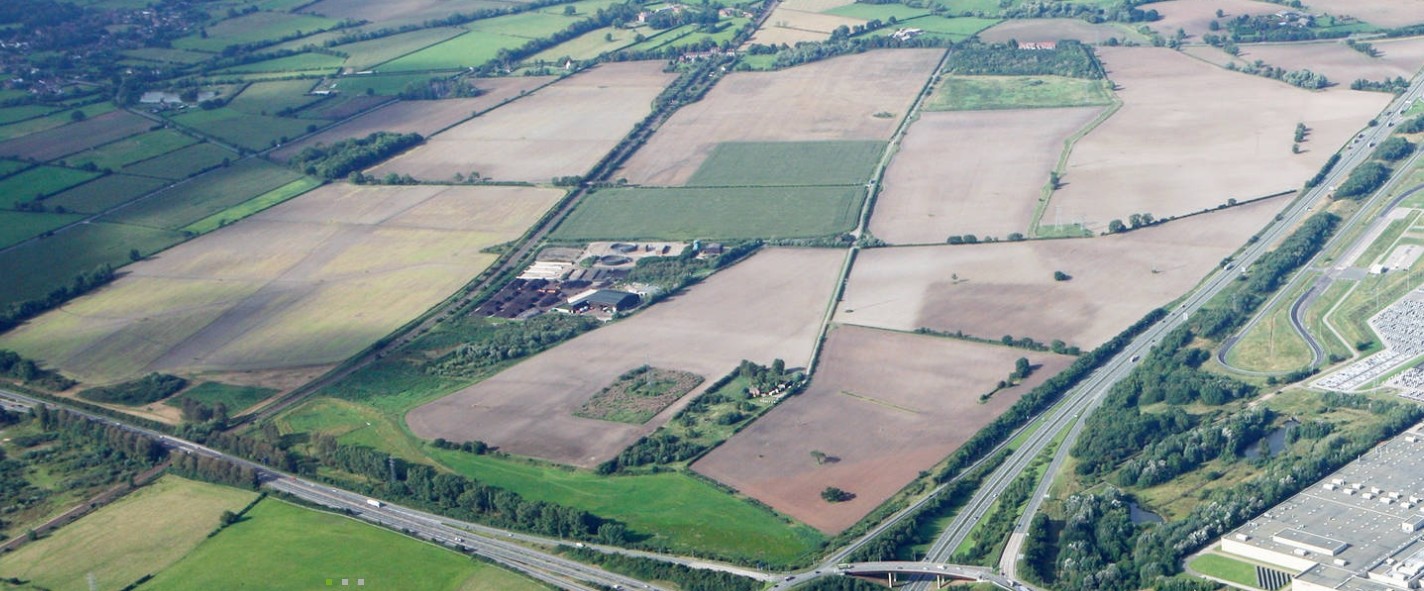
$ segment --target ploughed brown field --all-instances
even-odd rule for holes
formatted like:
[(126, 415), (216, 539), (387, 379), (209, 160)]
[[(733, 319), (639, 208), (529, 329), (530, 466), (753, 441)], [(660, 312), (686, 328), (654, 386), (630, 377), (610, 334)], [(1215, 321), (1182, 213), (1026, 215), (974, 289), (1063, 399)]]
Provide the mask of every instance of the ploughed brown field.
[[(1080, 223), (1095, 231), (1105, 230), (1113, 219), (1127, 220), (1132, 213), (1148, 213), (1160, 219), (1210, 209), (1234, 199), (1240, 201), (1301, 187), (1335, 151), (1366, 125), (1392, 98), (1390, 94), (1333, 89), (1322, 92), (1305, 90), (1271, 79), (1228, 71), (1169, 49), (1141, 48), (1099, 48), (1099, 54), (1125, 106), (1076, 144), (1063, 177), (1065, 186), (1053, 194), (1049, 210), (1063, 223)], [(1299, 155), (1291, 152), (1296, 124), (1303, 123), (1312, 130)]]
[[(740, 491), (831, 535), (853, 524), (916, 477), (919, 472), (932, 467), (1036, 385), (1067, 366), (1073, 358), (950, 339), (842, 325), (830, 334), (816, 376), (806, 391), (787, 400), (693, 465), (694, 470)], [(985, 403), (978, 399), (1008, 377), (1021, 356), (1037, 368), (1025, 382), (998, 392)], [(849, 502), (827, 503), (819, 494), (830, 485), (857, 495)], [(811, 452), (825, 453), (827, 460), (819, 463)]]
[[(906, 330), (923, 327), (993, 339), (1008, 335), (1032, 338), (1044, 344), (1056, 339), (1087, 349), (1106, 341), (1153, 309), (1183, 294), (1269, 222), (1289, 196), (1192, 217), (1122, 234), (1095, 238), (868, 249), (859, 254), (837, 313), (837, 322)], [(1055, 281), (1054, 271), (1062, 271), (1073, 278), (1068, 281)]]
[(780, 357), (791, 367), (803, 367), (808, 363), (845, 251), (830, 249), (773, 249), (756, 254), (680, 294), (628, 319), (594, 330), (512, 367), (480, 383), (414, 410), (405, 417), (414, 435), (456, 441), (481, 440), (510, 453), (588, 467), (610, 459), (641, 436), (651, 432), (686, 405), (687, 396), (639, 426), (573, 416), (585, 402), (624, 373), (641, 365), (692, 373), (705, 378), (693, 395), (735, 369), (743, 358), (765, 365)]
[(889, 167), (870, 222), (870, 230), (877, 237), (894, 244), (943, 243), (949, 235), (973, 234), (980, 238), (991, 236), (1002, 239), (1015, 232), (1027, 234), (1036, 206), (1068, 138), (1102, 112), (1102, 107), (984, 111), (922, 112), (903, 138), (899, 151)]
[(1110, 38), (1120, 39), (1134, 37), (1128, 31), (1108, 23), (1095, 24), (1076, 19), (1056, 18), (1052, 19), (1010, 19), (978, 33), (978, 37), (984, 42), (993, 43), (1001, 43), (1009, 41), (1030, 42), (1054, 42), (1066, 39), (1076, 40), (1091, 44), (1103, 43)]
[(662, 72), (663, 62), (607, 63), (547, 86), (528, 96), (428, 138), (426, 143), (366, 172), (379, 178), (393, 172), (422, 180), (443, 181), (474, 172), (485, 178), (501, 181), (549, 182), (555, 177), (585, 174), (629, 132), (633, 125), (651, 112), (652, 101), (676, 75)]
[(684, 185), (719, 142), (743, 141), (888, 140), (939, 61), (942, 49), (912, 49), (908, 50), (882, 50), (835, 58), (774, 72), (740, 72), (729, 74), (699, 101), (681, 108), (624, 166), (616, 176), (644, 185)]

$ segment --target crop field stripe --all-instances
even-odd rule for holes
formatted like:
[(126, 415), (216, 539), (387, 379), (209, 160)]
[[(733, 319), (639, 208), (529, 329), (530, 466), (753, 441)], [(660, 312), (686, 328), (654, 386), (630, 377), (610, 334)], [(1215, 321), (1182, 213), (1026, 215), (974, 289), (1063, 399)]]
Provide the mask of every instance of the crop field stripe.
[(720, 142), (689, 180), (687, 186), (705, 187), (720, 186), (733, 187), (862, 185), (867, 182), (886, 147), (886, 141), (863, 141), (751, 142)]
[(607, 189), (589, 195), (554, 232), (555, 237), (569, 239), (720, 239), (786, 237), (817, 237), (852, 230), (866, 192), (859, 186), (830, 187), (706, 188), (697, 187), (671, 188)]
[(321, 185), (322, 181), (309, 177), (303, 177), (289, 183), (202, 219), (179, 230), (186, 233), (201, 234), (206, 233), (224, 225), (238, 221), (303, 194)]

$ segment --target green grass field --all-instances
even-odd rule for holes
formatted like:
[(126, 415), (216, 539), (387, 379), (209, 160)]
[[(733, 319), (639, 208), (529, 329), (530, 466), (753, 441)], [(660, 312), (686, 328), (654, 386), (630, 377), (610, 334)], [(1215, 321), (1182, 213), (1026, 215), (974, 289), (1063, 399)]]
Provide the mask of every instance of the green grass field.
[(852, 3), (827, 10), (823, 13), (867, 20), (876, 20), (887, 21), (891, 16), (901, 21), (931, 14), (930, 9), (909, 7), (902, 4), (878, 4)]
[(404, 75), (371, 75), (347, 76), (335, 80), (335, 88), (344, 93), (353, 94), (365, 94), (369, 88), (376, 95), (393, 96), (397, 95), (412, 83), (423, 83), (431, 79), (432, 75), (428, 74), (406, 74)]
[(602, 190), (588, 196), (554, 234), (561, 239), (613, 239), (658, 238), (672, 240), (819, 237), (851, 230), (858, 217), (865, 193), (862, 186), (846, 187), (696, 188), (620, 189)]
[(144, 254), (150, 254), (182, 241), (182, 236), (177, 232), (118, 224), (94, 223), (76, 226), (39, 241), (27, 243), (0, 254), (0, 276), (6, 279), (0, 282), (0, 306), (44, 296), (57, 287), (67, 284), (77, 275), (105, 264), (117, 267), (128, 263), (130, 249), (137, 249)]
[(236, 160), (239, 155), (213, 143), (206, 142), (177, 150), (161, 156), (125, 167), (122, 172), (128, 174), (167, 179), (182, 179), (221, 165), (226, 161)]
[(221, 403), (227, 407), (230, 415), (234, 415), (270, 397), (278, 392), (274, 389), (249, 386), (240, 386), (225, 384), (217, 382), (205, 382), (165, 401), (167, 405), (181, 408), (183, 399), (191, 399), (211, 406)]
[(390, 36), (332, 47), (331, 49), (347, 54), (345, 65), (356, 71), (366, 70), (377, 65), (418, 51), (449, 39), (455, 36), (465, 33), (465, 30), (453, 27), (438, 27), (418, 30)]
[(276, 115), (285, 110), (297, 110), (328, 97), (308, 94), (313, 88), (315, 81), (298, 79), (267, 82), (258, 82), (250, 84), (227, 104), (229, 108), (243, 113), (261, 115)]
[(0, 177), (8, 176), (31, 166), (31, 164), (29, 163), (16, 160), (4, 159), (0, 159)]
[(146, 200), (118, 212), (105, 221), (176, 230), (293, 182), (302, 177), (297, 172), (256, 159), (244, 159), (229, 166), (195, 178), (189, 182), (161, 192)]
[(39, 541), (23, 547), (0, 562), (0, 576), (27, 579), (35, 585), (55, 589), (88, 589), (90, 575), (99, 589), (118, 589), (135, 581), (146, 574), (158, 572), (177, 562), (200, 543), (219, 523), (219, 517), (223, 510), (238, 511), (257, 496), (255, 492), (165, 476)]
[(287, 184), (194, 222), (185, 227), (181, 231), (201, 234), (209, 232), (229, 223), (233, 223), (305, 193), (321, 185), (321, 181), (311, 177), (301, 177)]
[(544, 38), (567, 28), (581, 18), (577, 16), (571, 17), (562, 15), (562, 6), (557, 11), (551, 12), (532, 11), (474, 21), (465, 26), (472, 31), (518, 38), (526, 40)]
[(269, 591), (304, 591), (338, 585), (345, 578), (354, 589), (359, 578), (369, 590), (486, 591), (532, 591), (544, 586), (494, 566), (472, 560), (457, 553), (342, 516), (307, 509), (268, 498), (252, 509), (243, 520), (202, 543), (184, 558), (143, 586), (144, 591), (193, 591), (242, 588)]
[(5, 125), (25, 120), (43, 116), (56, 110), (56, 107), (41, 105), (21, 105), (19, 106), (0, 108), (0, 125)]
[(578, 60), (593, 59), (605, 53), (619, 49), (633, 43), (637, 33), (629, 29), (620, 29), (611, 27), (592, 31), (540, 52), (525, 60), (525, 63), (554, 62), (567, 58)]
[(1197, 572), (1220, 579), (1248, 586), (1253, 588), (1257, 586), (1255, 567), (1250, 564), (1218, 554), (1207, 553), (1200, 555), (1189, 562), (1187, 567)]
[(207, 35), (196, 34), (173, 41), (172, 46), (179, 49), (213, 52), (222, 51), (226, 46), (278, 39), (294, 35), (300, 32), (311, 33), (330, 28), (338, 23), (334, 20), (311, 15), (277, 12), (257, 12), (222, 21), (205, 29)]
[(695, 477), (675, 472), (647, 475), (603, 477), (592, 473), (453, 451), (431, 449), (431, 455), (445, 465), (461, 473), (486, 483), (515, 491), (528, 498), (569, 505), (627, 523), (631, 529), (643, 533), (658, 533), (653, 543), (664, 543), (679, 551), (705, 549), (775, 564), (787, 563), (817, 549), (822, 540), (821, 535), (805, 525), (793, 525), (767, 510), (738, 499)]
[[(997, 19), (966, 16), (953, 18), (935, 15), (929, 15), (916, 18), (899, 23), (898, 27), (921, 28), (927, 35), (940, 36), (956, 41), (961, 41), (1001, 22)], [(878, 30), (877, 34), (892, 34), (897, 27), (889, 27)]]
[(975, 110), (1093, 106), (1110, 105), (1113, 99), (1110, 83), (1104, 80), (1089, 80), (1055, 76), (947, 76), (924, 106), (929, 110)]
[(100, 169), (117, 170), (127, 165), (157, 157), (193, 144), (200, 141), (192, 137), (169, 129), (162, 129), (131, 137), (68, 156), (64, 160), (69, 166), (82, 167), (89, 163)]
[(0, 248), (7, 247), (30, 238), (58, 228), (82, 218), (82, 215), (70, 214), (20, 212), (0, 210)]
[(124, 56), (149, 61), (183, 64), (193, 64), (207, 60), (212, 59), (212, 55), (205, 53), (179, 49), (148, 47), (123, 51)]
[(0, 199), (5, 199), (0, 204), (0, 208), (12, 207), (15, 203), (33, 201), (40, 197), (52, 195), (96, 177), (99, 173), (52, 166), (38, 166), (10, 176), (0, 179)]
[(718, 144), (688, 182), (688, 186), (712, 187), (717, 186), (753, 187), (799, 185), (861, 185), (867, 182), (885, 149), (885, 141), (812, 141), (808, 142), (726, 142)]
[(174, 121), (225, 141), (250, 150), (262, 150), (308, 133), (311, 122), (292, 118), (247, 114), (231, 108), (225, 107), (216, 109), (192, 111), (173, 117)]
[(160, 188), (167, 184), (165, 180), (119, 174), (115, 174), (102, 177), (67, 190), (45, 200), (47, 207), (64, 207), (68, 210), (89, 213), (98, 213), (127, 202)]
[(302, 53), (289, 56), (235, 66), (218, 72), (220, 74), (262, 73), (272, 72), (333, 72), (345, 63), (345, 59), (337, 56), (315, 53)]
[(500, 49), (517, 47), (525, 43), (528, 39), (481, 31), (477, 32), (472, 31), (392, 61), (380, 65), (376, 68), (382, 72), (400, 72), (446, 70), (453, 70), (479, 66), (495, 58)]
[(1290, 321), (1290, 302), (1295, 301), (1293, 297), (1283, 301), (1287, 304), (1277, 306), (1238, 341), (1227, 359), (1233, 366), (1255, 371), (1276, 372), (1292, 371), (1304, 367), (1311, 362), (1311, 353), (1306, 343), (1294, 329)]

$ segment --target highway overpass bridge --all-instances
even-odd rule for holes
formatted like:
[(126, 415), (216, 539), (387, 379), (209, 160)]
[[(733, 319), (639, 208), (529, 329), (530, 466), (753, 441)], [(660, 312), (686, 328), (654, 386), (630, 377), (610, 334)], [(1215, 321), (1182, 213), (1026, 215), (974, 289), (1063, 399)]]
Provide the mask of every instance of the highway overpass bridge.
[(937, 589), (958, 581), (988, 582), (1008, 591), (1030, 591), (1028, 587), (1000, 575), (990, 568), (942, 563), (899, 561), (877, 562), (848, 563), (838, 564), (834, 568), (819, 571), (798, 577), (789, 577), (773, 588), (779, 589), (822, 576), (833, 575), (857, 576), (884, 579), (891, 587), (909, 580), (933, 581)]

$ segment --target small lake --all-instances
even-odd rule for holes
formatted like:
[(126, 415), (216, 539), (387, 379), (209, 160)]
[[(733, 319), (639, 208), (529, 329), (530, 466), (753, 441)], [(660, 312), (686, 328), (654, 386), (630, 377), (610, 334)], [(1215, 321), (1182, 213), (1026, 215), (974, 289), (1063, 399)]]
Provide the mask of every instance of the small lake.
[(1251, 444), (1245, 451), (1245, 456), (1249, 458), (1269, 457), (1277, 454), (1284, 450), (1287, 444), (1287, 438), (1289, 434), (1300, 423), (1294, 419), (1291, 419), (1264, 437)]
[(1134, 524), (1157, 523), (1164, 523), (1164, 519), (1159, 515), (1143, 508), (1136, 502), (1129, 503), (1130, 519)]

